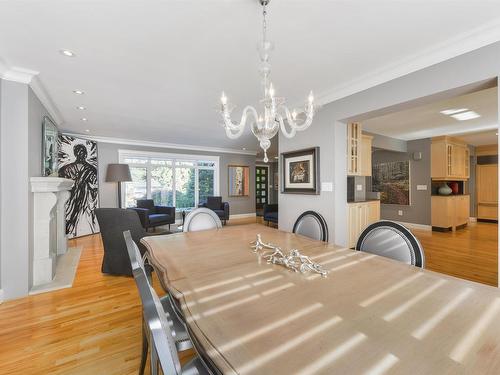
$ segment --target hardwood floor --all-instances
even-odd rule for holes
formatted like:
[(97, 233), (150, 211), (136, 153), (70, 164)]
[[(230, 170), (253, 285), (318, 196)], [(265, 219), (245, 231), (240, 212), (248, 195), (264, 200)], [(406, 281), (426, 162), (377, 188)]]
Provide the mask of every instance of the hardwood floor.
[[(94, 375), (137, 374), (140, 355), (140, 328), (141, 324), (140, 301), (132, 278), (103, 275), (100, 271), (103, 251), (100, 236), (94, 235), (71, 241), (71, 246), (82, 246), (83, 250), (73, 287), (50, 293), (36, 295), (0, 304), (0, 374), (90, 374)], [(426, 250), (428, 269), (496, 286), (497, 274), (497, 224), (478, 223), (455, 233), (443, 233), (415, 231)], [(256, 219), (231, 220), (230, 225), (249, 223)], [(192, 356), (193, 352), (187, 352), (182, 354), (183, 362)], [(161, 292), (157, 281), (155, 287)]]
[(494, 286), (497, 286), (498, 280), (498, 224), (479, 222), (477, 223), (470, 223), (466, 228), (458, 230), (455, 232), (435, 232), (416, 230), (411, 230), (420, 241), (425, 251), (426, 259), (426, 268), (438, 272)]

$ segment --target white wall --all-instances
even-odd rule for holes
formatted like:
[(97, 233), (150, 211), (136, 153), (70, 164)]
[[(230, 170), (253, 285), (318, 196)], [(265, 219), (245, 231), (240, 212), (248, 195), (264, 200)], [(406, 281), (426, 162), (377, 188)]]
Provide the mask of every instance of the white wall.
[(280, 135), (279, 140), (280, 152), (315, 146), (321, 146), (321, 181), (335, 181), (334, 193), (323, 192), (318, 196), (279, 194), (279, 225), (281, 229), (290, 231), (297, 216), (305, 210), (316, 209), (324, 215), (330, 229), (330, 241), (342, 245), (346, 245), (346, 230), (345, 223), (347, 216), (346, 196), (344, 192), (346, 183), (346, 158), (345, 153), (346, 135), (345, 130), (332, 129), (336, 127), (344, 127), (347, 120), (354, 117), (358, 120), (382, 113), (387, 113), (399, 110), (409, 102), (426, 97), (439, 95), (449, 90), (486, 80), (495, 78), (500, 75), (500, 42), (493, 44), (366, 90), (325, 105), (317, 115), (310, 129), (297, 134), (295, 138), (290, 140)]

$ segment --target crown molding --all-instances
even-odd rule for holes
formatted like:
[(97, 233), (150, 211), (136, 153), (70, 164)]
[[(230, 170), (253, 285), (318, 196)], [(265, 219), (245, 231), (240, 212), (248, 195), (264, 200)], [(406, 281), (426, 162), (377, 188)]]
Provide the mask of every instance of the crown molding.
[(110, 137), (95, 136), (83, 134), (66, 132), (61, 132), (66, 135), (98, 142), (107, 143), (127, 145), (160, 148), (165, 148), (181, 150), (200, 151), (207, 152), (236, 154), (256, 156), (257, 155), (257, 151), (244, 150), (236, 149), (194, 145), (171, 143), (129, 139)]
[(29, 85), (40, 101), (44, 106), (54, 122), (58, 125), (61, 125), (64, 121), (58, 109), (46, 91), (38, 77), (39, 72), (18, 67), (10, 67), (0, 58), (0, 78), (6, 80)]
[(443, 62), (486, 46), (500, 41), (500, 17), (475, 29), (458, 35), (442, 43), (436, 44), (425, 50), (377, 70), (361, 76), (345, 84), (335, 87), (316, 96), (315, 102), (321, 106), (401, 77)]
[(26, 84), (30, 84), (33, 78), (39, 74), (39, 72), (31, 70), (18, 67), (9, 67), (4, 63), (0, 63), (0, 70), (1, 74), (0, 78), (5, 80), (17, 82)]
[(37, 76), (34, 76), (29, 85), (35, 94), (48, 112), (54, 122), (59, 126), (64, 123), (64, 121), (57, 107), (54, 103)]

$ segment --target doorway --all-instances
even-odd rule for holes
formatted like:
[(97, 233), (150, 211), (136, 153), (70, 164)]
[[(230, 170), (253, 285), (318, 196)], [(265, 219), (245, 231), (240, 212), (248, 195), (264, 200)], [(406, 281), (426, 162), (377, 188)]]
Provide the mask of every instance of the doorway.
[(264, 209), (264, 205), (269, 204), (269, 166), (256, 166), (256, 184), (255, 188), (256, 194), (256, 207), (257, 213)]

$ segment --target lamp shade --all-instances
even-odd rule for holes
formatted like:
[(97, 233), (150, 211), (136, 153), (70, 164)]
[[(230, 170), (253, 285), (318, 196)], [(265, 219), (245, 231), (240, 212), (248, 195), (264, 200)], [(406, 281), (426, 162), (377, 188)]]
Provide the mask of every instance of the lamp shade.
[(106, 176), (106, 182), (121, 182), (132, 181), (129, 166), (128, 164), (108, 164)]

